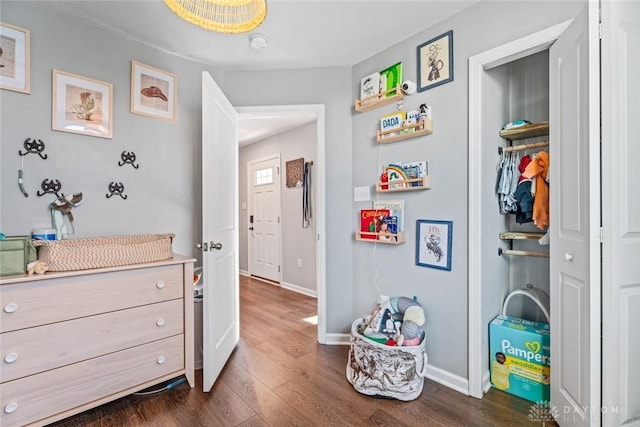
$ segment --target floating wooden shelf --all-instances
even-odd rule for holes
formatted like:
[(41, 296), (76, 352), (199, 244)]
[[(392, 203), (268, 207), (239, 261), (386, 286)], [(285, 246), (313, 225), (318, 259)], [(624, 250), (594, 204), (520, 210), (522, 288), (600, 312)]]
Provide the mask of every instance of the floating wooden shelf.
[[(396, 240), (381, 240), (380, 237), (382, 236), (381, 233), (356, 231), (355, 235), (357, 241), (361, 241), (374, 243), (391, 244), (397, 245), (406, 243), (405, 236), (405, 232), (398, 232), (396, 236)], [(373, 236), (377, 237), (376, 239), (363, 237), (364, 236)]]
[[(369, 111), (374, 109), (400, 100), (404, 98), (404, 94), (401, 89), (401, 85), (397, 85), (396, 88), (381, 92), (375, 95), (365, 98), (361, 99), (356, 99), (355, 104), (355, 110), (359, 112), (364, 112)], [(391, 94), (388, 97), (387, 94)]]
[[(398, 181), (386, 182), (382, 182), (378, 181), (376, 185), (376, 192), (389, 192), (412, 191), (416, 191), (427, 190), (431, 188), (431, 180), (429, 175), (427, 175), (422, 177), (413, 179), (409, 179), (402, 182)], [(405, 185), (402, 187), (389, 188), (390, 184), (391, 185)], [(417, 183), (419, 185), (411, 185)], [(385, 185), (387, 188), (383, 188)]]
[(506, 130), (500, 130), (500, 136), (506, 139), (513, 140), (518, 140), (540, 136), (549, 135), (549, 121), (534, 123)]
[[(377, 142), (382, 143), (387, 143), (420, 136), (427, 135), (432, 133), (432, 121), (429, 119), (424, 119), (423, 121), (413, 124), (386, 131), (377, 131)], [(405, 130), (410, 130), (406, 132), (400, 132)], [(418, 129), (421, 125), (422, 129)]]
[(544, 236), (544, 233), (536, 232), (504, 232), (499, 234), (499, 238), (505, 240), (525, 240), (529, 239), (533, 240), (537, 240)]

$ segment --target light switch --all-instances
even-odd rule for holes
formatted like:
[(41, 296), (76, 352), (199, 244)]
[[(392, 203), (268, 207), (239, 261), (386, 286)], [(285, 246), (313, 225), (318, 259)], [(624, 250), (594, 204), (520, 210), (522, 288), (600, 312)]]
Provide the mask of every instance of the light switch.
[(370, 187), (368, 186), (364, 186), (362, 187), (354, 187), (354, 201), (358, 202), (359, 201), (369, 201), (370, 199)]

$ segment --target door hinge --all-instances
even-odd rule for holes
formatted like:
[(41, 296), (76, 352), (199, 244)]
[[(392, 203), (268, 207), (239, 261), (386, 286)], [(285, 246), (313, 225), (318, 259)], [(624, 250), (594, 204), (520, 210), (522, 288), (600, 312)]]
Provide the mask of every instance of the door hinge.
[(278, 271), (280, 274), (280, 265), (278, 265)]
[(600, 227), (600, 231), (599, 235), (600, 243), (603, 243), (604, 237), (604, 232), (603, 227)]
[(277, 221), (278, 225), (280, 222), (280, 218), (278, 215)]
[(600, 40), (602, 40), (602, 22), (599, 22), (598, 29), (598, 35)]
[(278, 165), (276, 168), (276, 174), (279, 175), (280, 173), (280, 169)]

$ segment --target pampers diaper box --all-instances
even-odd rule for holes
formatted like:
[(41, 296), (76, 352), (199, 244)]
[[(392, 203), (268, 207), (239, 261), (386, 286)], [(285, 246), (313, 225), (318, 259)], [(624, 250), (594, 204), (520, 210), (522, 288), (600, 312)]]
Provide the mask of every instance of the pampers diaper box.
[(498, 315), (489, 325), (491, 383), (496, 388), (533, 402), (550, 401), (550, 332), (548, 323), (535, 322), (504, 315)]

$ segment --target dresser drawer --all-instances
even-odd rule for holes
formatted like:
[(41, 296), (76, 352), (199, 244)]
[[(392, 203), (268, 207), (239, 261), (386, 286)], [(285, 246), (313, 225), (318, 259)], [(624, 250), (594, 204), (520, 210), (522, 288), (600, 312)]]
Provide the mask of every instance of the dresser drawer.
[(0, 396), (2, 396), (2, 408), (0, 408), (0, 424), (4, 427), (19, 426), (34, 422), (144, 383), (174, 373), (178, 376), (184, 368), (183, 336), (179, 335), (97, 358), (49, 371), (36, 375), (0, 384)]
[(4, 382), (89, 359), (171, 336), (183, 333), (183, 300), (180, 299), (78, 319), (0, 334), (0, 382)]
[(7, 284), (0, 286), (0, 332), (4, 332), (78, 318), (183, 297), (183, 265), (163, 266), (49, 279), (30, 282)]

